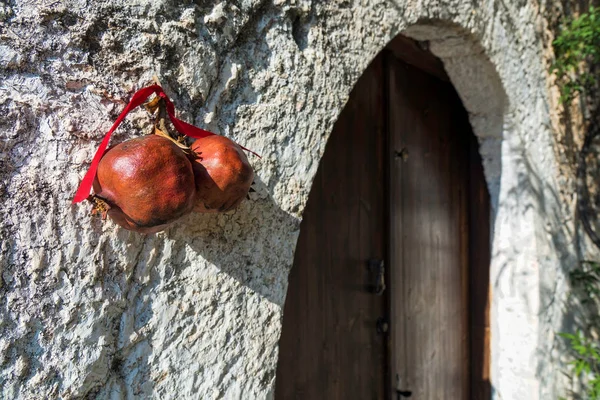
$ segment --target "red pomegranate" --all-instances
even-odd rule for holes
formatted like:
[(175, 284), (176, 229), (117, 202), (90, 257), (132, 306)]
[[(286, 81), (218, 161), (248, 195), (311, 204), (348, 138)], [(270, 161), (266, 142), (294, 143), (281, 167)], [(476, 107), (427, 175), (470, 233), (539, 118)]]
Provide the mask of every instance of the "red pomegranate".
[(100, 161), (95, 181), (93, 185), (96, 204), (99, 199), (104, 201), (108, 216), (125, 229), (143, 233), (153, 233), (165, 229), (168, 225), (193, 209), (195, 200), (194, 177), (191, 163), (186, 155), (177, 145), (165, 138), (155, 135), (151, 135), (128, 140), (109, 149)]
[(198, 157), (192, 164), (195, 178), (196, 194), (196, 200), (194, 211), (204, 213), (226, 212), (238, 206), (247, 195), (254, 178), (254, 173), (241, 147), (230, 139), (219, 135), (215, 135), (196, 140), (191, 147)]

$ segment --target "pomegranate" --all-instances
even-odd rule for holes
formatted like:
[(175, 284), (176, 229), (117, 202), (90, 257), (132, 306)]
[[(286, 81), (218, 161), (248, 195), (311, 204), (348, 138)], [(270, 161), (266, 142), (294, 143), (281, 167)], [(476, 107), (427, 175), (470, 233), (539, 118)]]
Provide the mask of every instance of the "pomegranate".
[(191, 147), (198, 157), (192, 164), (195, 178), (196, 200), (194, 211), (202, 213), (212, 213), (228, 211), (238, 206), (247, 195), (253, 182), (254, 173), (241, 147), (230, 139), (219, 135), (215, 135), (196, 140)]
[(194, 175), (188, 156), (172, 141), (157, 135), (151, 135), (128, 140), (109, 149), (100, 161), (93, 186), (95, 194), (91, 199), (95, 204), (95, 211), (100, 211), (109, 216), (116, 223), (126, 229), (143, 233), (153, 233), (165, 229), (168, 225), (193, 209), (195, 200)]

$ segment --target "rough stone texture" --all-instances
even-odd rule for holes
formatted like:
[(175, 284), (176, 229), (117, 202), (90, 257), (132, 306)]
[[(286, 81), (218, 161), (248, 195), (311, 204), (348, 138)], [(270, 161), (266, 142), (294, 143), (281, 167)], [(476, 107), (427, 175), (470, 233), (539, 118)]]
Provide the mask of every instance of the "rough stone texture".
[[(572, 205), (557, 193), (573, 193), (557, 177), (544, 49), (545, 20), (536, 1), (456, 0), (363, 1), (257, 0), (208, 1), (140, 0), (121, 2), (14, 0), (0, 3), (0, 205), (2, 222), (0, 233), (0, 397), (25, 399), (94, 397), (102, 399), (139, 398), (263, 399), (271, 397), (286, 284), (299, 228), (299, 220), (327, 137), (353, 85), (370, 60), (399, 32), (429, 42), (431, 50), (441, 58), (469, 113), (481, 147), (493, 202), (493, 337), (492, 381), (495, 399), (556, 398), (562, 389), (556, 333), (565, 327), (561, 300), (567, 288), (565, 273), (577, 261)], [(88, 205), (70, 205), (71, 198), (101, 138), (134, 90), (148, 83), (157, 74), (184, 119), (234, 139), (263, 156), (250, 158), (257, 174), (257, 193), (234, 213), (223, 215), (192, 215), (159, 235), (139, 235), (89, 217)], [(113, 144), (148, 130), (149, 117), (142, 110), (133, 113), (114, 137)]]

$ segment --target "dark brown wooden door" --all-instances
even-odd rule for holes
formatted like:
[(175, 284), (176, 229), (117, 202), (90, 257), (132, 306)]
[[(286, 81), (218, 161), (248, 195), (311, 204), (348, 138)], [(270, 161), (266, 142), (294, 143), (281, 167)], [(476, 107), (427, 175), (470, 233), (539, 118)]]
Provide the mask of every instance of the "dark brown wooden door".
[(384, 153), (384, 116), (382, 59), (377, 59), (357, 83), (331, 135), (312, 187), (303, 217), (286, 299), (276, 382), (276, 399), (316, 400), (383, 399), (385, 387), (385, 342), (383, 336), (374, 334), (377, 319), (385, 312), (385, 297), (371, 294), (368, 287), (369, 277), (366, 260), (385, 257), (386, 243), (385, 215), (386, 207), (384, 172), (386, 168)]
[(405, 156), (393, 159), (390, 170), (391, 207), (390, 242), (392, 383), (393, 388), (410, 391), (415, 399), (440, 400), (468, 398), (468, 300), (467, 296), (468, 252), (468, 164), (469, 144), (468, 137), (459, 130), (462, 126), (456, 117), (463, 116), (451, 85), (392, 58), (388, 64), (390, 93), (389, 104), (389, 126), (391, 145)]
[[(276, 381), (275, 399), (358, 399), (398, 399), (398, 390), (411, 393), (412, 399), (483, 399), (489, 396), (489, 384), (483, 374), (486, 370), (487, 285), (489, 262), (489, 223), (481, 217), (489, 214), (488, 199), (475, 140), (470, 130), (467, 115), (450, 83), (401, 61), (397, 57), (408, 44), (411, 59), (418, 58), (418, 48), (406, 38), (399, 45), (377, 57), (358, 82), (331, 135), (314, 182), (304, 214), (286, 299)], [(370, 259), (383, 259), (386, 265), (386, 289), (382, 297), (372, 293), (376, 273), (366, 268)], [(389, 320), (389, 328), (384, 333), (378, 321)], [(426, 65), (429, 55), (414, 65)]]

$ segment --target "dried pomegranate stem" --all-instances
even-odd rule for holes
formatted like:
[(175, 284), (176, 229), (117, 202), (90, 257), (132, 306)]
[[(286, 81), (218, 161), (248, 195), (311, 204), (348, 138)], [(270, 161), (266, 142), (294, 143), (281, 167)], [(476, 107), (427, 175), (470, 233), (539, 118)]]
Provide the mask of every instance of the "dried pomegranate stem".
[(93, 216), (98, 214), (101, 215), (103, 221), (107, 218), (107, 214), (111, 207), (105, 200), (95, 195), (88, 196), (87, 200), (93, 204), (91, 215)]
[(166, 121), (167, 117), (166, 104), (163, 98), (159, 98), (158, 103), (158, 111), (157, 118), (155, 124), (155, 128), (160, 130), (161, 132), (166, 134), (172, 138), (175, 138), (170, 133), (167, 126)]
[(165, 100), (157, 97), (147, 104), (146, 107), (150, 112), (158, 111), (155, 123), (154, 135), (155, 134), (170, 140), (174, 143), (186, 153), (193, 156), (194, 154), (190, 147), (185, 144), (185, 136), (179, 135), (175, 136), (170, 133), (167, 123), (167, 113)]

